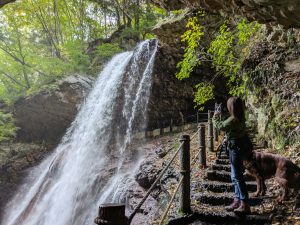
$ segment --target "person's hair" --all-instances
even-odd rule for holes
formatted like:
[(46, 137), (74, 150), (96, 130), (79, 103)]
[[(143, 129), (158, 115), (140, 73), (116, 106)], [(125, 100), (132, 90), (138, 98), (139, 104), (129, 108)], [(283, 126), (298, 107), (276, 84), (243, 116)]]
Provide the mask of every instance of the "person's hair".
[(241, 121), (245, 119), (244, 110), (244, 106), (243, 102), (240, 98), (236, 97), (230, 97), (227, 102), (227, 108), (231, 116), (234, 117), (234, 120)]

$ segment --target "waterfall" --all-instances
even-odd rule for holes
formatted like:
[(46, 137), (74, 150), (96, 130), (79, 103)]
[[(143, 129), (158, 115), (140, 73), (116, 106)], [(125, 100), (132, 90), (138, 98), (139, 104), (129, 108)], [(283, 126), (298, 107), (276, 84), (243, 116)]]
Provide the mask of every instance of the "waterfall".
[(134, 51), (121, 53), (113, 57), (100, 74), (93, 88), (81, 107), (76, 117), (60, 143), (53, 153), (37, 166), (30, 171), (24, 182), (12, 200), (7, 204), (1, 225), (91, 225), (97, 213), (98, 204), (106, 202), (119, 202), (124, 200), (127, 185), (133, 180), (132, 176), (139, 165), (140, 153), (129, 151), (133, 133), (145, 130), (146, 123), (146, 114), (151, 85), (151, 76), (157, 45), (155, 40), (141, 42)]

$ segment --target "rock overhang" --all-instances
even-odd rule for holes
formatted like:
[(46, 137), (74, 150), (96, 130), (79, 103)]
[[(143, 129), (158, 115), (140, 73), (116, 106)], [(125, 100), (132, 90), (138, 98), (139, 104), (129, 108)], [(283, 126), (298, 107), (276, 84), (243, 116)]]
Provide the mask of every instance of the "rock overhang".
[(250, 21), (257, 21), (264, 24), (268, 23), (279, 24), (287, 28), (300, 28), (300, 0), (229, 0), (163, 0), (151, 0), (152, 3), (169, 11), (174, 10), (178, 10), (186, 8), (197, 9), (202, 9), (209, 12), (222, 12), (226, 14), (232, 14), (232, 13), (246, 17)]

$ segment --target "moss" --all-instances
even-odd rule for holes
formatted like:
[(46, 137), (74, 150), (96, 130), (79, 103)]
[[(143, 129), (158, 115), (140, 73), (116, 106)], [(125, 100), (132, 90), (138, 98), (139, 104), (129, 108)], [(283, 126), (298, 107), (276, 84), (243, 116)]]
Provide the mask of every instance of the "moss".
[(14, 123), (14, 119), (10, 113), (5, 113), (0, 111), (0, 142), (7, 141), (8, 141), (14, 138), (15, 136), (15, 132), (16, 132), (18, 128), (16, 127)]
[(274, 111), (281, 111), (283, 108), (283, 103), (281, 101), (279, 96), (278, 95), (274, 95), (271, 100), (271, 105)]

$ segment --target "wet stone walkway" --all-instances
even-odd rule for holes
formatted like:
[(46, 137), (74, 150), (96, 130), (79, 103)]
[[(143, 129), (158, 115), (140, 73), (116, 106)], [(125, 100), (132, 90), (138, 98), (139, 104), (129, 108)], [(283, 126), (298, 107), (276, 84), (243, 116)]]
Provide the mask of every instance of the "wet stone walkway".
[[(231, 183), (230, 172), (230, 164), (228, 156), (224, 153), (222, 153), (207, 170), (204, 180), (195, 181), (192, 190), (192, 201), (197, 203), (192, 205), (193, 214), (174, 219), (169, 221), (169, 225), (179, 224), (177, 225), (191, 224), (195, 225), (206, 224), (255, 224), (262, 225), (271, 223), (270, 215), (257, 213), (254, 209), (251, 214), (243, 217), (239, 217), (234, 213), (225, 211), (224, 207), (232, 202), (233, 192), (233, 187)], [(256, 184), (253, 178), (249, 176), (245, 176), (248, 189), (250, 196), (256, 189)], [(250, 198), (251, 209), (261, 205), (265, 198)]]

